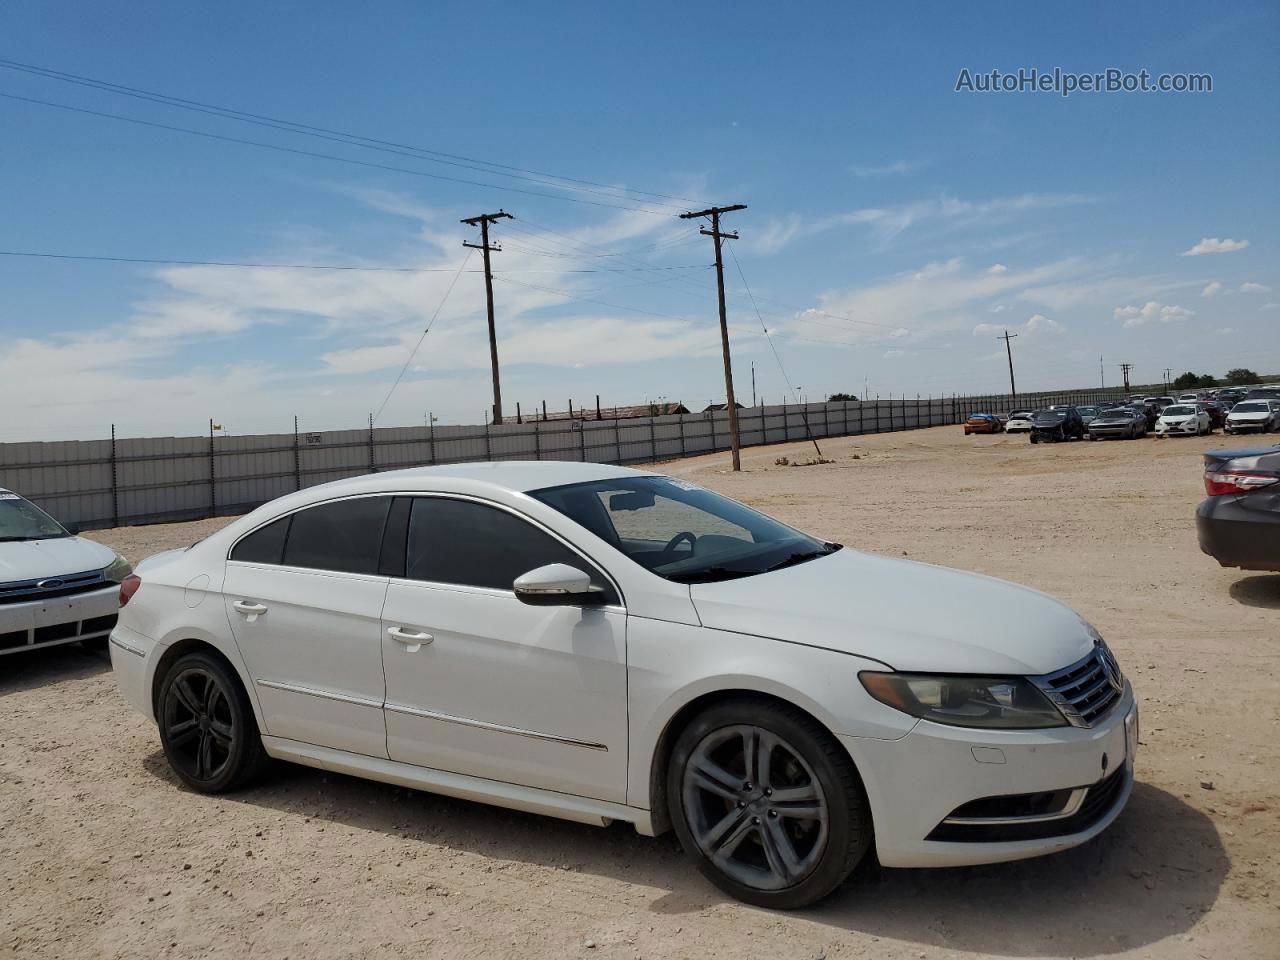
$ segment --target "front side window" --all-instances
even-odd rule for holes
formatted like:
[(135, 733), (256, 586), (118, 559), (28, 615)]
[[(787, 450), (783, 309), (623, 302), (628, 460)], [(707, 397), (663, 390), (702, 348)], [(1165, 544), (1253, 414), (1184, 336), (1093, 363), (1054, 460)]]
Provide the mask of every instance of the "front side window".
[(819, 541), (732, 500), (682, 481), (654, 476), (582, 483), (534, 491), (531, 495), (588, 529), (652, 572), (667, 579), (683, 583), (706, 582), (755, 575), (827, 555), (840, 546)]
[(38, 540), (70, 537), (69, 533), (58, 523), (33, 504), (18, 495), (7, 492), (0, 492), (0, 542), (10, 542)]
[(405, 576), (409, 579), (438, 583), (491, 588), (512, 592), (515, 579), (537, 568), (554, 563), (566, 564), (589, 574), (592, 584), (603, 591), (603, 603), (616, 605), (620, 602), (614, 587), (595, 566), (545, 531), (505, 510), (477, 502), (440, 497), (414, 497), (410, 514), (405, 561)]

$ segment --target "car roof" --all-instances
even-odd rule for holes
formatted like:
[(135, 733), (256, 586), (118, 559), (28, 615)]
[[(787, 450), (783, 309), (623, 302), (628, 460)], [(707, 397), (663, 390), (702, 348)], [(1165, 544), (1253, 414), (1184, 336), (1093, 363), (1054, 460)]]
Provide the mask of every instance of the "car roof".
[[(652, 475), (652, 473), (606, 464), (565, 461), (536, 461), (511, 460), (474, 462), (402, 469), (358, 476), (322, 485), (328, 493), (342, 487), (344, 493), (395, 491), (431, 491), (458, 481), (480, 484), (520, 493), (569, 484)], [(306, 491), (316, 491), (320, 487), (310, 487)]]

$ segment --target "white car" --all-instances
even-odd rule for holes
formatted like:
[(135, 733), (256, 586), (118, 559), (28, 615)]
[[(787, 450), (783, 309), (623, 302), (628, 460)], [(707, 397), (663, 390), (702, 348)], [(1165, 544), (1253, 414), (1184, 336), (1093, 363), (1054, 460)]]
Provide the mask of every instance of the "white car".
[(1178, 397), (1177, 402), (1179, 404), (1193, 404), (1201, 402), (1201, 397), (1195, 393), (1185, 393)]
[(1258, 399), (1256, 400), (1243, 400), (1235, 404), (1228, 413), (1224, 425), (1224, 433), (1231, 434), (1256, 431), (1264, 433), (1280, 428), (1280, 401)]
[(1164, 407), (1155, 425), (1155, 437), (1160, 438), (1177, 435), (1185, 435), (1202, 436), (1212, 433), (1212, 422), (1207, 410), (1195, 404), (1176, 404)]
[(1011, 411), (1004, 427), (1006, 433), (1019, 432), (1030, 432), (1032, 428), (1032, 423), (1033, 411)]
[(750, 903), (784, 908), (806, 905), (831, 892), (872, 849), (886, 866), (911, 867), (991, 863), (1049, 853), (1086, 842), (1113, 822), (1130, 795), (1138, 716), (1132, 691), (1100, 636), (1078, 616), (1045, 594), (981, 576), (863, 553), (807, 536), (747, 507), (681, 480), (606, 465), (508, 461), (386, 472), (310, 488), (269, 503), (191, 547), (150, 557), (121, 586), (121, 619), (110, 640), (118, 686), (137, 709), (158, 723), (162, 747), (177, 776), (198, 792), (228, 791), (252, 777), (264, 755), (406, 786), (599, 825), (622, 819), (647, 836), (673, 829), (697, 866), (719, 887)]
[(75, 536), (38, 507), (12, 491), (0, 488), (0, 655), (82, 641), (87, 646), (104, 646), (117, 618), (118, 583), (131, 572), (127, 561), (108, 547)]

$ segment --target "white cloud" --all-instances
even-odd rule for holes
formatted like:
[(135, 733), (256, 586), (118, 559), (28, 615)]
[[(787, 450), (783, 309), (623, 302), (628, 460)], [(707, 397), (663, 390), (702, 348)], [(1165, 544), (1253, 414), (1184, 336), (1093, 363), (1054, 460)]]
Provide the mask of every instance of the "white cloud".
[(1268, 302), (1264, 304), (1260, 309), (1265, 310), (1272, 310), (1280, 308), (1280, 303), (1274, 302)]
[(1165, 305), (1152, 300), (1141, 306), (1127, 306), (1115, 308), (1113, 315), (1115, 319), (1123, 321), (1124, 327), (1135, 327), (1154, 322), (1166, 323), (1194, 316), (1194, 311), (1175, 305)]
[(885, 359), (891, 359), (905, 355), (906, 351), (899, 349), (891, 349), (884, 352), (883, 357)]
[(1005, 311), (1009, 309), (1007, 305), (1003, 304), (996, 304), (990, 308), (990, 312), (995, 313), (1000, 313)]
[(1065, 332), (1065, 326), (1059, 322), (1040, 314), (1033, 314), (1024, 324), (1000, 325), (985, 323), (978, 323), (972, 330), (973, 335), (981, 335), (1000, 334), (1007, 330), (1018, 335), (1059, 334)]
[(1221, 292), (1223, 288), (1223, 284), (1217, 281), (1212, 281), (1203, 288), (1201, 292), (1201, 297), (1211, 297)]
[(1007, 272), (1009, 268), (1005, 265), (1000, 263), (996, 263), (988, 269), (988, 272), (994, 274)]
[(1256, 292), (1261, 293), (1270, 292), (1271, 288), (1262, 284), (1254, 282), (1244, 282), (1239, 288), (1240, 292)]
[(930, 222), (938, 222), (952, 228), (976, 227), (1006, 222), (1027, 213), (1089, 202), (1089, 198), (1080, 194), (1046, 194), (1028, 193), (979, 201), (969, 201), (947, 196), (888, 207), (865, 208), (807, 219), (795, 214), (776, 219), (755, 230), (741, 241), (747, 250), (761, 254), (774, 254), (802, 234), (809, 237), (847, 226), (862, 225), (869, 227), (882, 239), (889, 239), (914, 226)]
[(1204, 237), (1192, 247), (1181, 254), (1183, 256), (1193, 256), (1216, 253), (1227, 253), (1241, 250), (1249, 246), (1249, 240), (1224, 239)]
[(1234, 333), (1234, 328), (1228, 327), (1224, 327), (1222, 328), (1217, 328), (1215, 331), (1216, 334), (1221, 335), (1225, 335)]

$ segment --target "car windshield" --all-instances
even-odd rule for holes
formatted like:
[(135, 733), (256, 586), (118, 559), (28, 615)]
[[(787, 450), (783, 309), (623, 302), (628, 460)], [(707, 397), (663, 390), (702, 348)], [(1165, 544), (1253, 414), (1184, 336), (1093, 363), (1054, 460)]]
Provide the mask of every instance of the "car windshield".
[(1189, 416), (1196, 413), (1196, 409), (1192, 406), (1180, 405), (1167, 406), (1163, 411), (1163, 416), (1167, 417), (1176, 416)]
[(1104, 410), (1098, 415), (1097, 419), (1132, 419), (1134, 415), (1134, 410), (1126, 408), (1113, 408)]
[(1032, 416), (1032, 411), (1020, 410), (1018, 411), (1012, 411), (1009, 415), (1009, 419), (1024, 419)]
[(1077, 408), (1078, 412), (1083, 416), (1094, 416), (1097, 412), (1098, 408), (1093, 406), (1082, 406)]
[(1067, 409), (1048, 409), (1037, 412), (1035, 415), (1037, 419), (1047, 419), (1060, 420), (1065, 419), (1067, 413)]
[(839, 544), (821, 542), (732, 500), (678, 479), (648, 475), (582, 483), (534, 491), (530, 494), (616, 547), (632, 560), (659, 576), (680, 583), (714, 582), (759, 574), (823, 557), (841, 548)]
[(1268, 404), (1264, 402), (1256, 401), (1244, 401), (1236, 404), (1233, 408), (1232, 413), (1239, 413), (1264, 412), (1269, 409)]
[(10, 542), (60, 538), (71, 535), (58, 523), (33, 504), (15, 494), (7, 492), (0, 492), (0, 542)]

